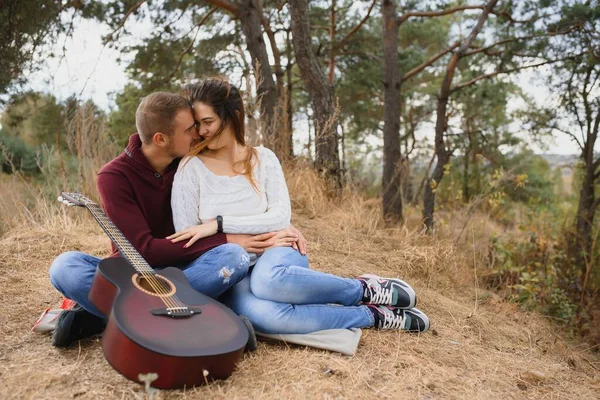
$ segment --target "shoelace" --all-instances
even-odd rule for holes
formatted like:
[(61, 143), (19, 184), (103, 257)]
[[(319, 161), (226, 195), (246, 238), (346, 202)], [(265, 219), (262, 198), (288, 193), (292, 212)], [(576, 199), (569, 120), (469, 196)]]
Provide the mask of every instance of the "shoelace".
[(385, 312), (383, 324), (381, 329), (404, 329), (404, 326), (406, 319), (402, 314), (394, 314), (391, 310), (386, 312)]
[(370, 288), (370, 303), (375, 304), (391, 304), (393, 297), (393, 289), (387, 289), (379, 287)]

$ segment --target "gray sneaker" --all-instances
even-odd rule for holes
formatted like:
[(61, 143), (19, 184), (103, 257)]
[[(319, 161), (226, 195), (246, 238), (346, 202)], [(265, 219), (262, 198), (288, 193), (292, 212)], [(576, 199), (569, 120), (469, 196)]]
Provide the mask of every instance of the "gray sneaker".
[(399, 308), (373, 305), (368, 305), (368, 307), (373, 314), (375, 319), (374, 327), (377, 329), (387, 330), (394, 329), (424, 333), (428, 331), (430, 326), (429, 318), (421, 311), (415, 308), (407, 310)]
[(379, 276), (366, 274), (358, 277), (363, 285), (363, 296), (362, 303), (367, 304), (382, 305), (407, 309), (415, 307), (417, 303), (416, 294), (412, 287), (402, 280), (391, 278), (383, 278)]

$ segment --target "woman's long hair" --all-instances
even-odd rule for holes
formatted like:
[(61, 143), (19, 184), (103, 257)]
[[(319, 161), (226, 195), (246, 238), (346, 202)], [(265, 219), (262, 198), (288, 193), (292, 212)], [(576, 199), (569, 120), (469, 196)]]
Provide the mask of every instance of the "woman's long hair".
[[(216, 134), (207, 140), (203, 140), (193, 145), (190, 151), (187, 155), (193, 157), (199, 155), (212, 141), (217, 139), (223, 132), (226, 126), (230, 126), (233, 130), (236, 141), (240, 144), (246, 146), (245, 131), (245, 115), (243, 102), (239, 89), (230, 84), (226, 79), (217, 77), (204, 79), (197, 83), (189, 84), (185, 85), (182, 94), (188, 101), (193, 108), (194, 103), (199, 102), (212, 107), (216, 115), (218, 115), (221, 121), (221, 125)], [(236, 164), (243, 163), (243, 169), (240, 173), (246, 176), (254, 188), (259, 191), (257, 183), (253, 174), (253, 161), (258, 159), (256, 151), (253, 147), (248, 146), (248, 153), (246, 158), (235, 163), (233, 167), (235, 172)]]

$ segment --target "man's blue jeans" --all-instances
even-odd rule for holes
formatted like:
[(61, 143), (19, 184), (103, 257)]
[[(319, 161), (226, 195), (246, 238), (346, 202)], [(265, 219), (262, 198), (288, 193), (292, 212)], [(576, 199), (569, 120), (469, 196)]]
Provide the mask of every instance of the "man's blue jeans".
[(220, 300), (238, 314), (247, 316), (257, 331), (264, 333), (297, 334), (329, 329), (371, 327), (374, 323), (373, 314), (365, 305), (356, 305), (361, 301), (363, 293), (362, 284), (356, 279), (344, 278), (308, 269), (308, 258), (290, 247), (281, 247), (268, 250), (259, 258), (251, 274), (223, 295)]
[[(241, 246), (234, 244), (224, 244), (208, 251), (189, 264), (180, 267), (188, 279), (192, 287), (196, 290), (211, 297), (216, 298), (242, 280), (248, 274), (249, 262), (249, 255)], [(50, 268), (50, 279), (55, 288), (66, 297), (75, 301), (85, 309), (98, 316), (104, 317), (89, 300), (88, 296), (97, 267), (101, 259), (81, 252), (71, 251), (62, 254), (57, 257)]]

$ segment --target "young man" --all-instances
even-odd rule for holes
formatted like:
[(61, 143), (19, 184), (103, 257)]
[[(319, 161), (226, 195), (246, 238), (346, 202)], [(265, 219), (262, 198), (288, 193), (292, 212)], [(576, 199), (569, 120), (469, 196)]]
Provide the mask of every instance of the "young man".
[[(155, 268), (177, 266), (181, 268), (195, 289), (212, 297), (217, 297), (247, 276), (249, 261), (248, 252), (260, 252), (273, 245), (275, 232), (256, 236), (218, 234), (205, 238), (185, 249), (181, 243), (174, 243), (164, 238), (175, 233), (172, 220), (171, 201), (171, 188), (180, 158), (188, 152), (193, 141), (199, 138), (195, 121), (188, 102), (177, 94), (158, 92), (145, 97), (140, 104), (136, 113), (136, 124), (138, 132), (130, 137), (128, 146), (123, 153), (103, 167), (98, 174), (97, 185), (103, 207), (107, 215), (150, 265)], [(60, 314), (53, 337), (53, 346), (66, 347), (79, 340), (103, 332), (106, 322), (105, 318), (89, 300), (88, 296), (96, 269), (101, 259), (81, 252), (71, 251), (57, 256), (50, 269), (50, 279), (55, 288), (65, 296), (77, 302), (77, 307)], [(286, 235), (303, 237), (292, 226)], [(119, 257), (119, 252), (113, 243), (111, 257)], [(221, 272), (226, 267), (228, 276), (225, 280)]]

